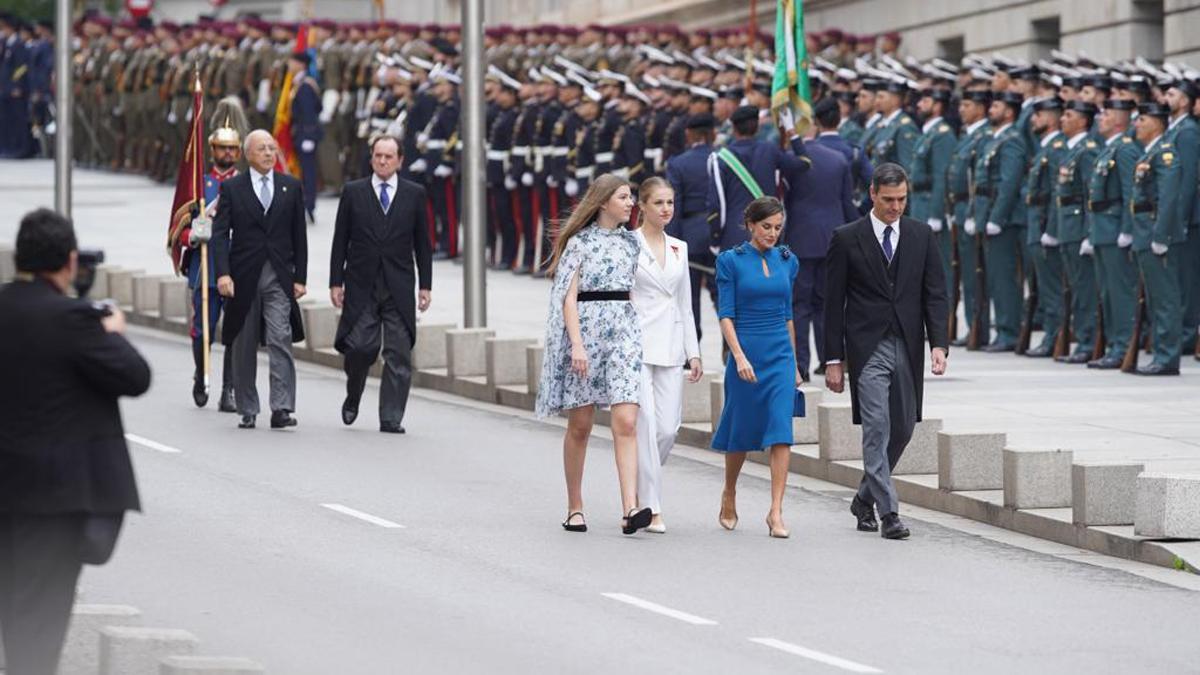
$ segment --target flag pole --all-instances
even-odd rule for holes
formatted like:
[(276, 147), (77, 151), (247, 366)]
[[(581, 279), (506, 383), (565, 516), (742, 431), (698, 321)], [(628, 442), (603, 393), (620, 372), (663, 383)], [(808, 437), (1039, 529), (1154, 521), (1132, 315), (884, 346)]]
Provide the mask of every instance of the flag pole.
[[(211, 360), (210, 355), (209, 289), (208, 242), (206, 238), (200, 242), (200, 272), (202, 313), (201, 317), (202, 335), (202, 355), (204, 386), (206, 394), (209, 389), (210, 364)], [(200, 218), (207, 218), (206, 209), (205, 194), (202, 185), (198, 185), (199, 210), (198, 214)], [(195, 74), (195, 92), (200, 95), (202, 88), (198, 67)], [(194, 157), (200, 157), (200, 149), (193, 147)], [(199, 142), (201, 135), (193, 134), (193, 143)], [(196, 120), (195, 125), (203, 125), (202, 120)], [(194, 169), (192, 180), (196, 180)]]

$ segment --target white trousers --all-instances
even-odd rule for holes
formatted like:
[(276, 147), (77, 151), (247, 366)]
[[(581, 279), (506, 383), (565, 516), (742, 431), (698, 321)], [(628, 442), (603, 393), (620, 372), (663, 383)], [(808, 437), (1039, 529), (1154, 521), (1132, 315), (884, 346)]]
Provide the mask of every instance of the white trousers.
[(641, 388), (637, 426), (638, 458), (638, 502), (641, 507), (649, 507), (655, 515), (661, 512), (661, 483), (662, 469), (673, 446), (682, 421), (682, 396), (685, 371), (679, 366), (657, 366), (643, 363), (641, 370)]

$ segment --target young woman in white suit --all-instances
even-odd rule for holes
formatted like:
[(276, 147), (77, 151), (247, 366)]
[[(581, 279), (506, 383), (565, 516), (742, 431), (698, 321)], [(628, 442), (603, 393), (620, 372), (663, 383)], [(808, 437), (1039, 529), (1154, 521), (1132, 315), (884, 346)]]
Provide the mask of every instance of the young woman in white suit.
[(641, 248), (631, 298), (642, 328), (641, 397), (637, 422), (638, 456), (638, 501), (640, 506), (652, 509), (653, 517), (647, 532), (665, 533), (666, 527), (661, 514), (661, 482), (662, 468), (674, 444), (682, 419), (684, 364), (688, 370), (688, 380), (693, 383), (700, 381), (703, 372), (692, 308), (687, 243), (665, 234), (665, 227), (673, 217), (674, 191), (663, 178), (653, 177), (643, 182), (639, 189), (639, 227), (637, 233)]

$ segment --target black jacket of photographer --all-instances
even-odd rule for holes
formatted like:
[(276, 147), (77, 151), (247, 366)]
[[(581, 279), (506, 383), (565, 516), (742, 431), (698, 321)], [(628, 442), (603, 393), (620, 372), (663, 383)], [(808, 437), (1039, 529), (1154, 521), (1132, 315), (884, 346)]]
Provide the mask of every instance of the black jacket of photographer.
[(44, 280), (17, 281), (0, 288), (0, 432), (0, 513), (29, 514), (116, 514), (141, 508), (118, 406), (118, 397), (140, 395), (149, 388), (151, 376), (148, 364), (123, 336), (106, 332), (101, 323), (102, 311), (87, 301), (66, 297)]

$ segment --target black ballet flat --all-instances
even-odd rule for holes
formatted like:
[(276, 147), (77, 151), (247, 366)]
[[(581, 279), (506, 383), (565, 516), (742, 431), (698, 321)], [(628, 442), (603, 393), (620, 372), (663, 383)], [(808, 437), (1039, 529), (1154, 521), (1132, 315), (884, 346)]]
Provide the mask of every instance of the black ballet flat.
[(582, 519), (585, 515), (581, 512), (573, 512), (569, 514), (567, 519), (562, 523), (562, 527), (569, 532), (578, 532), (582, 533), (587, 532), (588, 528), (586, 522), (578, 524), (572, 524), (570, 521), (575, 515), (579, 515)]
[(635, 533), (639, 530), (649, 526), (652, 520), (652, 513), (651, 509), (647, 507), (636, 511), (631, 509), (628, 515), (624, 518), (625, 523), (622, 527), (623, 534), (627, 535), (631, 535)]

